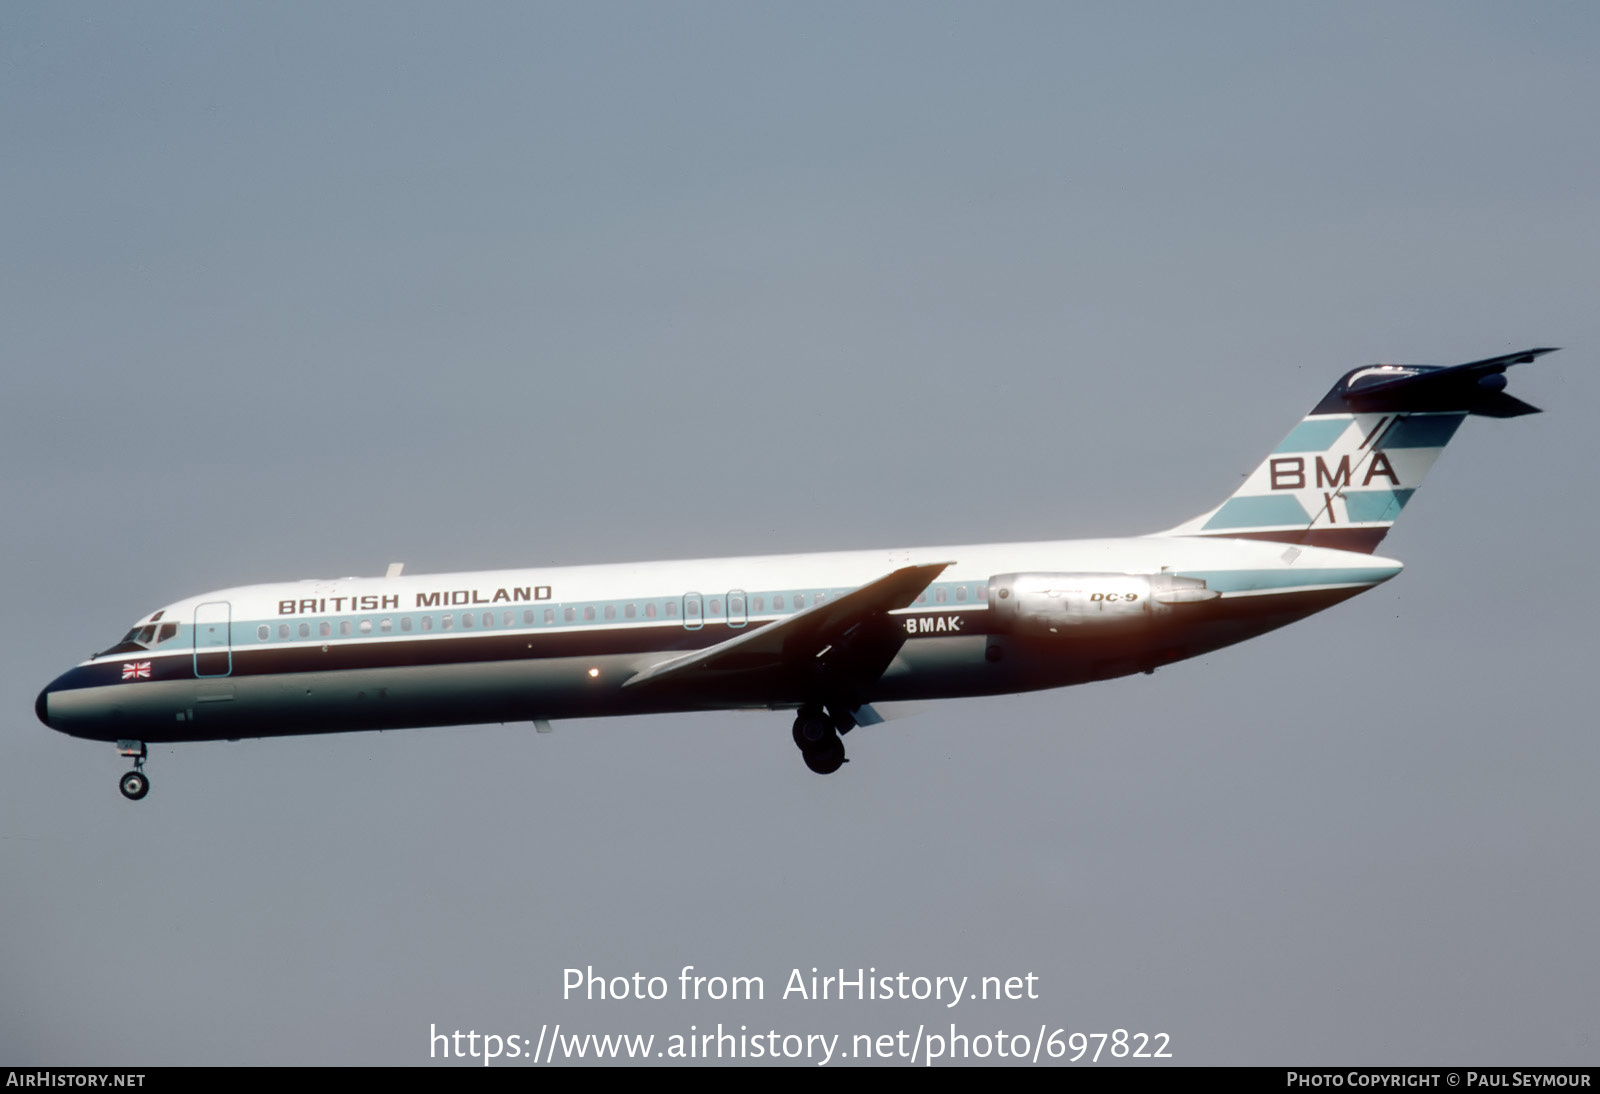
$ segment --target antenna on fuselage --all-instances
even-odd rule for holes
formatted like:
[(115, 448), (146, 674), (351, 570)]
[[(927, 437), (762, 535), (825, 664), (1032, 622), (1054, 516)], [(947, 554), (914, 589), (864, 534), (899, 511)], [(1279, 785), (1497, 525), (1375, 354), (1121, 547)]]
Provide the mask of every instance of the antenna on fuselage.
[(401, 576), (404, 566), (404, 562), (392, 562), (388, 564), (385, 578), (396, 578)]

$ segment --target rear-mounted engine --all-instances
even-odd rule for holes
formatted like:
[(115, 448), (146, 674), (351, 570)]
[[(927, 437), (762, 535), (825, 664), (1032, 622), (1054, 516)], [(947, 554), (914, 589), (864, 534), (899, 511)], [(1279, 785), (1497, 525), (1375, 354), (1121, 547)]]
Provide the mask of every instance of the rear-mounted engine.
[(990, 581), (989, 609), (999, 630), (1020, 635), (1070, 635), (1135, 630), (1218, 597), (1218, 591), (1208, 589), (1202, 579), (1165, 574), (1051, 573), (1013, 573), (993, 576)]

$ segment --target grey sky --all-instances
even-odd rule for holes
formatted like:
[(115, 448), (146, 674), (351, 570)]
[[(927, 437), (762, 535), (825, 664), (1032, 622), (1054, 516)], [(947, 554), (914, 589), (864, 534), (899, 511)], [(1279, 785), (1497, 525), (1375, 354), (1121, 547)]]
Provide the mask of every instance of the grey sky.
[[(1598, 988), (1592, 564), (1600, 191), (1592, 112), (1600, 97), (1600, 13), (1591, 4), (731, 4), (4, 5), (0, 14), (0, 311), (7, 385), (0, 416), (11, 648), (0, 675), (12, 728), (0, 822), (0, 1063), (426, 1063), (428, 1028), (673, 1034), (722, 1023), (846, 1035), (931, 1027), (1165, 1031), (1180, 1063), (1594, 1063)], [(1548, 414), (1465, 427), (1382, 549), (1410, 568), (1391, 584), (1276, 635), (1126, 682), (946, 705), (851, 737), (851, 766), (823, 780), (797, 762), (785, 715), (753, 713), (459, 729), (154, 748), (150, 799), (122, 801), (114, 750), (52, 734), (31, 713), (38, 688), (159, 604), (214, 587), (312, 576), (578, 562), (1146, 533), (1214, 506), (1345, 369), (1375, 360), (1450, 363), (1540, 344), (1566, 350), (1513, 372), (1511, 390)], [(805, 1003), (775, 999), (792, 967), (1040, 977), (1041, 1000), (1019, 1004)], [(758, 1005), (563, 1003), (564, 967), (673, 976), (683, 966), (767, 978)]]

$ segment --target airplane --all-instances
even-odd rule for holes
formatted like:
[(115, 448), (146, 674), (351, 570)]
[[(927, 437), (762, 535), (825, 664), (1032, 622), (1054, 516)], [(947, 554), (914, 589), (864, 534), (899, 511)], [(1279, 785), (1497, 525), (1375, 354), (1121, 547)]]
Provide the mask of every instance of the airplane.
[(110, 742), (134, 762), (119, 784), (130, 801), (147, 795), (146, 744), (500, 722), (528, 722), (547, 732), (552, 719), (728, 709), (793, 710), (792, 737), (810, 771), (830, 775), (847, 762), (841, 735), (885, 720), (874, 704), (1023, 692), (1143, 673), (1266, 633), (1342, 602), (1397, 575), (1403, 564), (1373, 553), (1465, 417), (1511, 418), (1539, 411), (1505, 392), (1507, 368), (1555, 351), (1539, 348), (1452, 366), (1372, 365), (1347, 372), (1226, 501), (1167, 531), (1129, 538), (1013, 543), (415, 575), (393, 563), (383, 578), (355, 577), (229, 588), (179, 600), (143, 617), (115, 644), (62, 674), (38, 695), (35, 713), (46, 726), (76, 737)]

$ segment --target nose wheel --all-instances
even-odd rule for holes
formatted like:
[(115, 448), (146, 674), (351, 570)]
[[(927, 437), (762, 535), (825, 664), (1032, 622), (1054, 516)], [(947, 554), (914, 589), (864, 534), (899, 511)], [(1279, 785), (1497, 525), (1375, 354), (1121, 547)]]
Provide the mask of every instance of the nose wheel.
[(848, 762), (843, 744), (838, 735), (838, 727), (825, 711), (817, 709), (802, 709), (795, 720), (793, 728), (793, 739), (802, 752), (804, 761), (810, 770), (819, 774), (830, 774), (837, 771), (844, 763)]
[(119, 754), (133, 758), (134, 770), (124, 773), (119, 782), (119, 788), (125, 798), (136, 801), (145, 797), (149, 790), (149, 781), (143, 770), (146, 756), (146, 749), (143, 743), (139, 741), (122, 740), (117, 742)]
[(147, 795), (149, 787), (148, 780), (142, 770), (136, 770), (125, 773), (120, 780), (120, 788), (122, 795), (130, 800), (139, 800)]

